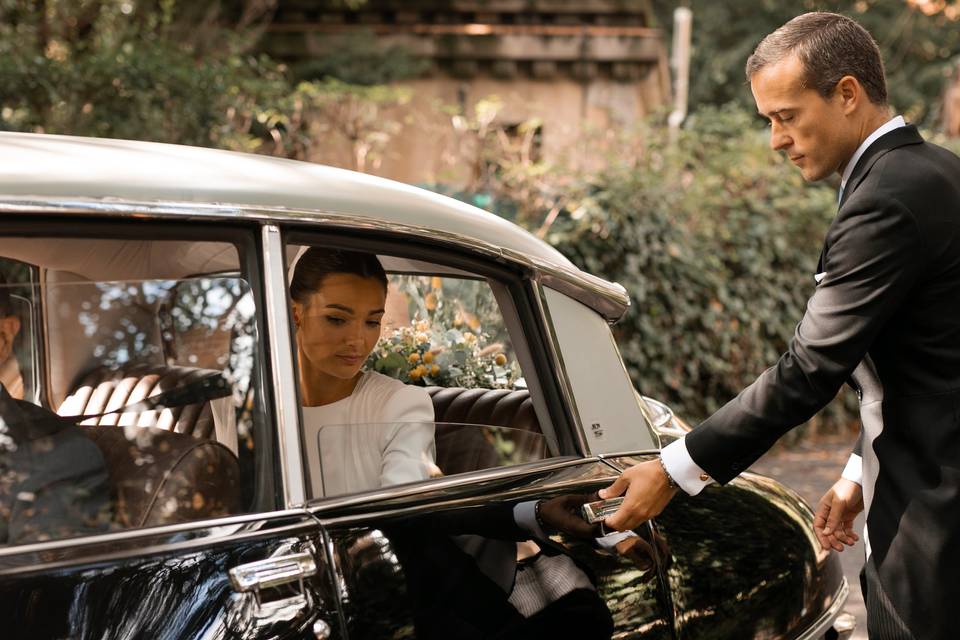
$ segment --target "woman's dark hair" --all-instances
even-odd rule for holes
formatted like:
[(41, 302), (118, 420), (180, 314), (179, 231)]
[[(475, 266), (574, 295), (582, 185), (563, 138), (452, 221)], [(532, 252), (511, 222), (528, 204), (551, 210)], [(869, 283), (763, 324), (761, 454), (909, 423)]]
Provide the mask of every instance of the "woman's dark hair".
[(320, 289), (325, 278), (333, 274), (350, 274), (373, 279), (380, 283), (386, 292), (387, 286), (387, 276), (377, 257), (372, 254), (345, 250), (316, 247), (311, 247), (304, 252), (296, 263), (290, 286), (290, 295), (293, 300), (301, 304), (306, 304), (310, 295)]

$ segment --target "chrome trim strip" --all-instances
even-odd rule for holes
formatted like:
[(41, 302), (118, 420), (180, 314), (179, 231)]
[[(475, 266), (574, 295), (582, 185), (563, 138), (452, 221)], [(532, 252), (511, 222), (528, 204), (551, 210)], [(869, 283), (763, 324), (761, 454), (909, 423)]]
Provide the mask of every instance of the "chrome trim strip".
[(357, 494), (312, 501), (308, 506), (309, 512), (317, 518), (328, 511), (384, 500), (409, 497), (427, 493), (431, 493), (464, 486), (479, 485), (485, 482), (513, 478), (520, 478), (534, 474), (543, 473), (592, 462), (599, 462), (598, 458), (586, 458), (571, 456), (566, 456), (536, 462), (484, 470), (422, 481), (412, 486), (393, 487)]
[(304, 517), (308, 515), (301, 509), (293, 509), (272, 512), (245, 514), (215, 519), (201, 520), (147, 528), (132, 529), (82, 537), (54, 540), (20, 545), (0, 546), (0, 557), (68, 548), (106, 544), (144, 537), (174, 534), (197, 529), (224, 527), (258, 521), (267, 521), (289, 517)]
[(14, 577), (18, 575), (34, 573), (40, 569), (47, 571), (84, 564), (100, 563), (134, 557), (140, 558), (155, 554), (176, 554), (198, 549), (207, 549), (215, 545), (232, 544), (264, 538), (275, 540), (280, 537), (287, 536), (309, 537), (317, 525), (303, 513), (304, 520), (298, 523), (275, 528), (236, 532), (227, 532), (222, 535), (197, 538), (178, 542), (154, 544), (147, 546), (129, 547), (122, 550), (102, 553), (84, 554), (79, 551), (68, 557), (49, 562), (41, 562), (28, 565), (0, 568), (0, 577)]
[[(624, 287), (618, 283), (604, 280), (585, 272), (571, 272), (559, 268), (543, 265), (540, 269), (542, 273), (542, 283), (586, 304), (601, 314), (611, 325), (619, 321), (631, 306), (629, 295)], [(569, 286), (572, 280), (582, 289), (574, 290)], [(590, 298), (585, 298), (584, 293), (590, 294)]]
[(572, 386), (566, 372), (552, 318), (545, 297), (543, 286), (538, 282), (533, 282), (536, 310), (539, 314), (541, 322), (547, 334), (547, 350), (553, 366), (556, 371), (563, 400), (570, 409), (574, 422), (574, 433), (582, 455), (590, 455), (590, 449), (585, 436), (579, 410), (574, 397)]
[(346, 584), (340, 568), (339, 558), (332, 538), (321, 524), (320, 532), (325, 558), (324, 564), (336, 602), (334, 604), (336, 609), (341, 631), (341, 638), (345, 635), (348, 628), (345, 613), (344, 599), (348, 596), (346, 589)]
[(823, 638), (835, 619), (842, 613), (842, 609), (849, 595), (849, 586), (846, 578), (844, 576), (840, 587), (835, 594), (833, 601), (828, 609), (809, 627), (798, 635), (795, 640), (819, 640)]
[(268, 327), (271, 374), (278, 434), (280, 439), (280, 467), (283, 479), (283, 500), (286, 507), (302, 506), (306, 499), (304, 477), (300, 444), (299, 403), (294, 372), (292, 349), (293, 344), (288, 317), (286, 268), (280, 231), (274, 224), (263, 225), (262, 233), (264, 260), (264, 275), (266, 302), (266, 318)]
[(566, 265), (556, 264), (493, 245), (458, 233), (444, 232), (422, 226), (396, 223), (350, 213), (222, 203), (203, 203), (123, 200), (119, 199), (16, 197), (0, 197), (0, 212), (25, 213), (71, 214), (97, 216), (104, 215), (133, 215), (144, 218), (156, 218), (204, 220), (243, 219), (252, 221), (318, 224), (403, 234), (412, 237), (429, 237), (459, 248), (466, 248), (497, 258), (504, 259), (535, 269), (541, 278), (550, 286), (597, 310), (610, 322), (618, 321), (630, 306), (629, 296), (621, 285), (609, 282)]
[(655, 456), (659, 455), (660, 449), (645, 449), (643, 450), (632, 450), (628, 451), (597, 454), (596, 458), (609, 462), (613, 459), (625, 457), (651, 456)]
[(333, 515), (325, 517), (321, 514), (316, 515), (322, 527), (368, 526), (370, 521), (401, 515), (410, 515), (433, 511), (439, 508), (458, 505), (475, 499), (499, 501), (532, 496), (541, 496), (546, 491), (578, 490), (586, 482), (612, 483), (617, 473), (608, 463), (592, 458), (578, 458), (572, 464), (560, 465), (552, 469), (543, 469), (540, 474), (549, 477), (551, 473), (570, 469), (585, 468), (604, 471), (604, 474), (584, 479), (584, 477), (556, 479), (548, 483), (538, 484), (532, 489), (530, 485), (524, 486), (498, 488), (481, 495), (474, 494), (460, 495), (455, 494), (438, 496), (418, 504), (404, 503), (396, 505), (378, 505), (378, 509), (340, 515)]

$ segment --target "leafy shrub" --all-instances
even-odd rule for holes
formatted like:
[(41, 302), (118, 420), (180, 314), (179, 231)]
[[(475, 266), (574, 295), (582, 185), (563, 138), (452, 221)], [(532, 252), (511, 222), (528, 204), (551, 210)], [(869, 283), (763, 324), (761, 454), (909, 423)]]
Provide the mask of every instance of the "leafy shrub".
[[(712, 413), (772, 364), (785, 349), (814, 286), (813, 276), (824, 235), (837, 206), (835, 189), (829, 185), (807, 185), (795, 168), (768, 148), (767, 137), (752, 114), (731, 108), (702, 110), (692, 116), (673, 147), (665, 128), (648, 125), (617, 146), (635, 151), (606, 164), (568, 205), (568, 213), (555, 223), (546, 238), (582, 268), (625, 285), (634, 305), (615, 328), (623, 357), (638, 388), (647, 395), (669, 402), (679, 414), (695, 422)], [(856, 399), (847, 393), (824, 414), (834, 425), (856, 419)]]

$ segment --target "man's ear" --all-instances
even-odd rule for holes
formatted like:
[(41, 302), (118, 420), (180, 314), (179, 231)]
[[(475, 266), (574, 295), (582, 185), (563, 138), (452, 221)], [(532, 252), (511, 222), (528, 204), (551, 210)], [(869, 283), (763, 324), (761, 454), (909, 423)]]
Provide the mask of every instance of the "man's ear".
[(854, 76), (848, 75), (840, 79), (835, 88), (835, 95), (841, 102), (844, 114), (848, 115), (855, 111), (865, 96), (865, 92), (860, 82)]

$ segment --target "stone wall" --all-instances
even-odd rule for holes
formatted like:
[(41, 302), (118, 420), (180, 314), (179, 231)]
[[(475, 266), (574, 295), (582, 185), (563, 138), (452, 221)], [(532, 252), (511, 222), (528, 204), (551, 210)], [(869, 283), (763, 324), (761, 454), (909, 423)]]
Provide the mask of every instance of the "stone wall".
[[(398, 45), (427, 62), (421, 76), (401, 83), (413, 90), (410, 103), (388, 115), (404, 125), (388, 145), (381, 165), (367, 170), (407, 182), (462, 184), (471, 174), (449, 115), (455, 112), (470, 114), (477, 101), (496, 95), (504, 104), (496, 123), (507, 129), (535, 116), (541, 121), (539, 152), (546, 161), (577, 151), (576, 146), (585, 130), (615, 130), (628, 127), (669, 100), (670, 88), (663, 34), (651, 25), (649, 6), (643, 1), (492, 0), (488, 1), (368, 0), (358, 12), (328, 7), (327, 3), (302, 0), (281, 0), (277, 15), (266, 36), (265, 47), (270, 55), (293, 63), (328, 54), (330, 44), (345, 34), (373, 33), (379, 46)], [(332, 138), (310, 159), (349, 168), (352, 162), (348, 143)]]

